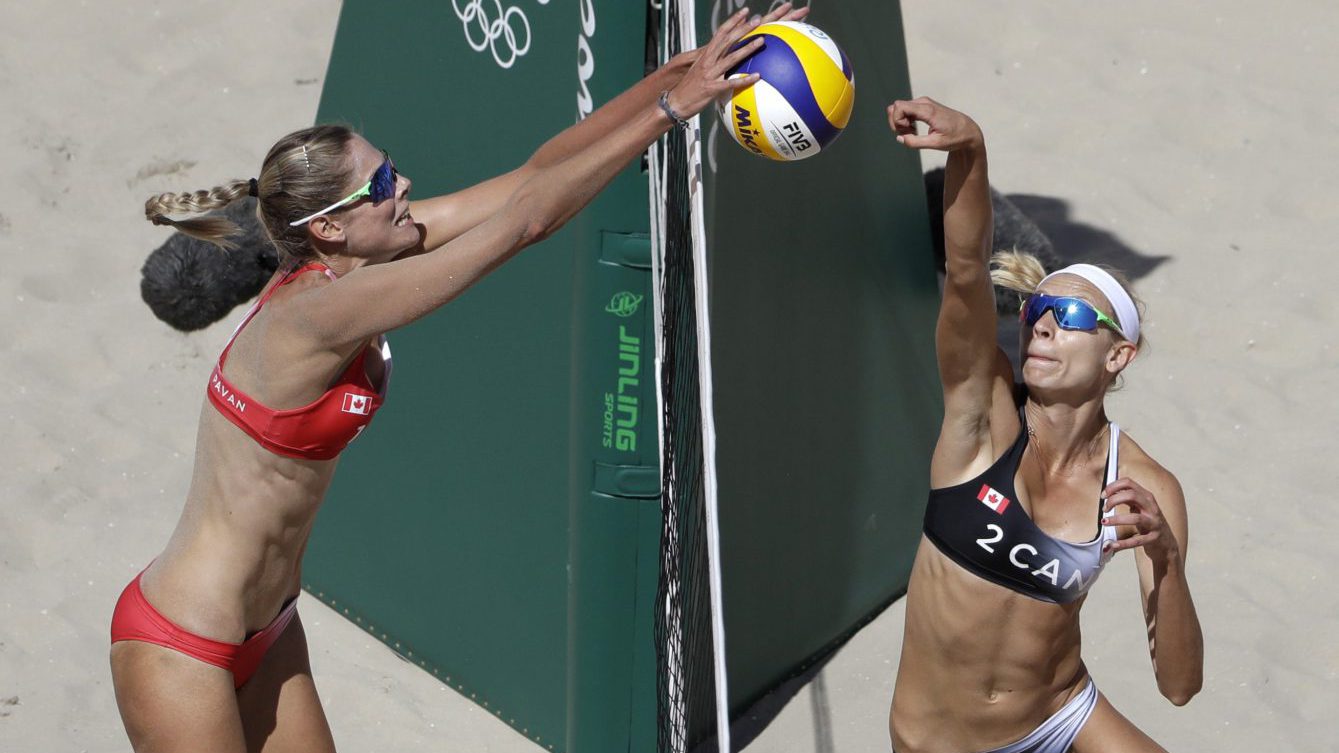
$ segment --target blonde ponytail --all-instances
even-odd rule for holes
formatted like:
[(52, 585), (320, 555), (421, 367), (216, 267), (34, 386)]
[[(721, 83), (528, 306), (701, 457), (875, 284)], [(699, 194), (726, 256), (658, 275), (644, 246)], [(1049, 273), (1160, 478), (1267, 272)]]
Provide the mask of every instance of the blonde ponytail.
[(220, 216), (196, 216), (222, 208), (249, 195), (257, 196), (259, 218), (268, 236), (283, 259), (309, 259), (316, 253), (309, 242), (307, 226), (292, 228), (288, 223), (310, 214), (342, 198), (350, 178), (348, 146), (355, 134), (349, 127), (341, 125), (320, 125), (290, 133), (279, 140), (266, 154), (258, 179), (234, 181), (215, 188), (187, 193), (163, 193), (150, 198), (145, 203), (146, 218), (155, 224), (171, 226), (193, 237), (230, 250), (236, 246), (228, 239), (240, 230), (235, 223)]
[(172, 219), (170, 215), (200, 215), (224, 207), (248, 195), (249, 181), (242, 180), (205, 190), (186, 193), (163, 193), (148, 199), (145, 203), (145, 216), (152, 224), (171, 226), (190, 236), (216, 245), (229, 251), (236, 246), (229, 238), (241, 230), (234, 222), (219, 216), (188, 217), (184, 219)]
[(1022, 299), (1034, 292), (1047, 273), (1043, 263), (1033, 255), (1015, 250), (995, 252), (991, 258), (991, 269), (990, 274), (992, 282), (1000, 291), (1009, 291), (1017, 294), (1012, 301), (1001, 300), (997, 303), (1001, 312), (1015, 312)]

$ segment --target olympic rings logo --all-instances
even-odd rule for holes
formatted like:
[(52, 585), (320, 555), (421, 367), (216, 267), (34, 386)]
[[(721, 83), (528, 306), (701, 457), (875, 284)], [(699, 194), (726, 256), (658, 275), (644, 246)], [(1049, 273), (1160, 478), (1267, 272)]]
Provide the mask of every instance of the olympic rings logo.
[(477, 52), (489, 50), (497, 64), (504, 69), (512, 67), (516, 60), (528, 52), (531, 42), (531, 29), (525, 12), (517, 6), (510, 6), (504, 9), (501, 0), (491, 0), (494, 11), (491, 15), (486, 8), (487, 0), (466, 0), (463, 9), (459, 0), (452, 0), (453, 9), (462, 23), (467, 43)]

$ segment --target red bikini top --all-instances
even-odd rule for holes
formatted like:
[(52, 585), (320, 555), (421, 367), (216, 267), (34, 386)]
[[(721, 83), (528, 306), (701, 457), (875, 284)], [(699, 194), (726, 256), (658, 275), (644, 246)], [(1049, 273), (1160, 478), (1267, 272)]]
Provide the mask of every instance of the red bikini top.
[(234, 387), (223, 374), (223, 367), (236, 336), (277, 290), (308, 271), (321, 270), (333, 280), (336, 276), (324, 265), (311, 263), (290, 271), (252, 306), (224, 348), (212, 373), (207, 391), (210, 402), (227, 418), (267, 450), (290, 457), (321, 460), (333, 459), (365, 428), (384, 401), (391, 365), (390, 349), (383, 334), (378, 340), (385, 368), (380, 391), (375, 389), (366, 375), (365, 366), (368, 348), (364, 347), (330, 388), (312, 403), (299, 408), (280, 410), (270, 409)]

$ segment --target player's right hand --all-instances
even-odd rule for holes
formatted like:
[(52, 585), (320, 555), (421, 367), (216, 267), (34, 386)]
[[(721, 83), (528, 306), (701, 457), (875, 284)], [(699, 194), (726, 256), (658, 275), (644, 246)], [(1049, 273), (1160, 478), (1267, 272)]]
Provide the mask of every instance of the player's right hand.
[[(951, 152), (959, 149), (983, 146), (984, 139), (981, 129), (970, 117), (926, 97), (919, 97), (912, 100), (897, 100), (887, 108), (890, 127), (897, 135), (897, 142), (914, 149), (931, 149)], [(929, 131), (924, 134), (918, 132), (918, 123), (925, 123)]]

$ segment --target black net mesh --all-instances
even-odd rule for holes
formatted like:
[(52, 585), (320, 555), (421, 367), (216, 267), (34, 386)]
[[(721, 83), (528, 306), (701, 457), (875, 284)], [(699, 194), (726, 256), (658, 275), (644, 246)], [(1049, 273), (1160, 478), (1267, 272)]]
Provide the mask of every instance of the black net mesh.
[[(686, 145), (690, 133), (676, 127), (654, 148), (664, 175), (665, 228), (661, 240), (663, 248), (661, 295), (662, 358), (661, 387), (663, 407), (661, 563), (655, 622), (658, 675), (659, 752), (663, 753), (714, 750), (716, 711), (703, 468), (702, 417), (699, 387), (698, 328), (694, 283), (693, 240), (690, 221), (689, 166)], [(680, 52), (678, 0), (663, 0), (663, 12), (654, 7), (661, 4), (651, 0), (649, 27), (660, 32), (657, 42), (664, 45), (667, 57)]]

